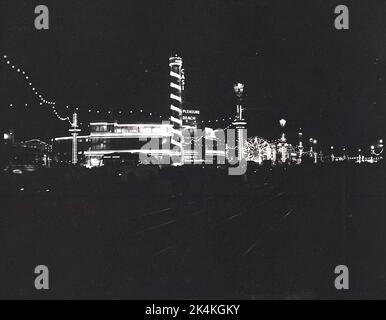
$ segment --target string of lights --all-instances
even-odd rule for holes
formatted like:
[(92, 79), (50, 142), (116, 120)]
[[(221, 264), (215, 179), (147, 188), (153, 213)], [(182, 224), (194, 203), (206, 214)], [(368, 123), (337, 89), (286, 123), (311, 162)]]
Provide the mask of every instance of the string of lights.
[[(60, 115), (57, 108), (57, 102), (53, 99), (48, 99), (42, 92), (42, 90), (38, 90), (33, 83), (31, 77), (23, 68), (16, 66), (9, 57), (8, 55), (3, 55), (2, 61), (10, 70), (15, 72), (21, 76), (27, 86), (38, 100), (40, 106), (45, 106), (51, 109), (55, 116), (61, 121), (68, 121), (72, 125), (70, 117)], [(86, 112), (81, 110), (77, 107), (66, 105), (65, 108), (69, 112), (82, 112), (90, 115), (107, 116), (136, 116), (138, 115), (151, 117), (153, 120), (160, 119), (162, 120), (165, 116), (155, 112), (150, 112), (146, 111), (142, 108), (128, 107), (129, 111), (122, 108), (119, 110), (114, 110), (102, 111), (100, 107), (94, 106), (82, 110), (87, 110)], [(231, 117), (225, 117), (223, 118), (205, 120), (201, 120), (201, 125), (212, 125), (235, 120)], [(17, 106), (11, 102), (10, 107), (13, 108)], [(232, 124), (229, 124), (226, 129), (230, 128)], [(28, 107), (27, 103), (23, 106)]]
[[(36, 89), (36, 88), (33, 84), (31, 78), (31, 76), (26, 73), (24, 69), (13, 64), (9, 57), (7, 55), (3, 55), (3, 60), (2, 60), (10, 69), (10, 70), (15, 72), (21, 76), (24, 80), (25, 84), (27, 85), (38, 100), (40, 105), (42, 106), (44, 105), (52, 109), (53, 112), (58, 119), (62, 121), (67, 121), (71, 124), (70, 118), (68, 117), (62, 117), (58, 112), (56, 108), (56, 102), (48, 99), (42, 94), (40, 90)], [(13, 107), (13, 103), (9, 106)], [(24, 105), (28, 107), (28, 104)]]

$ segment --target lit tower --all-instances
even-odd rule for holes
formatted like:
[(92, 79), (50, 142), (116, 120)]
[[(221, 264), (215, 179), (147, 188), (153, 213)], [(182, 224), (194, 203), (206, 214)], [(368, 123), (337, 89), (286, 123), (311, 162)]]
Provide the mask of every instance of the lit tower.
[(169, 65), (171, 69), (170, 73), (171, 79), (170, 85), (171, 91), (170, 97), (171, 101), (171, 117), (170, 119), (173, 125), (171, 143), (173, 151), (177, 151), (177, 155), (180, 160), (173, 164), (179, 165), (183, 165), (183, 148), (182, 141), (183, 143), (182, 124), (182, 100), (185, 83), (184, 71), (182, 67), (183, 63), (182, 59), (176, 55), (168, 60), (170, 61)]
[(285, 132), (284, 134), (284, 129), (287, 123), (288, 122), (284, 119), (282, 119), (279, 121), (281, 128), (282, 126), (283, 131), (281, 139), (281, 143), (282, 149), (281, 151), (282, 155), (282, 163), (285, 163), (287, 158), (287, 140)]
[(240, 83), (236, 83), (234, 86), (234, 90), (237, 97), (237, 117), (233, 124), (237, 131), (237, 138), (238, 154), (238, 158), (239, 162), (240, 162), (245, 159), (245, 142), (247, 138), (245, 135), (247, 124), (243, 116), (243, 113), (244, 109), (242, 105), (243, 96), (244, 90), (244, 84)]
[(73, 165), (77, 165), (78, 161), (77, 156), (77, 138), (78, 134), (82, 131), (78, 128), (78, 122), (77, 115), (75, 112), (73, 115), (73, 120), (71, 125), (71, 129), (69, 131), (72, 135), (73, 136), (72, 145), (72, 163)]
[(303, 140), (303, 133), (301, 127), (298, 136), (299, 134), (299, 164), (303, 163), (302, 162), (302, 159), (304, 151)]

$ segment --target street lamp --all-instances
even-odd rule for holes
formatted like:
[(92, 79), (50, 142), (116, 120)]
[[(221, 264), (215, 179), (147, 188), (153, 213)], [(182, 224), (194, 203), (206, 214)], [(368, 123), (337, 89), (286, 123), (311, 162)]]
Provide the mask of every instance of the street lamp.
[(361, 163), (362, 161), (362, 157), (361, 152), (362, 154), (362, 149), (358, 149), (358, 163)]
[(313, 142), (312, 142), (315, 148), (314, 156), (315, 158), (315, 165), (317, 162), (317, 157), (316, 146), (318, 142), (316, 139), (313, 139)]
[(245, 85), (241, 83), (238, 83), (234, 84), (234, 91), (236, 95), (237, 99), (237, 107), (238, 119), (241, 120), (243, 119), (243, 112), (242, 103), (245, 86)]
[(312, 157), (313, 154), (313, 145), (314, 139), (312, 138), (309, 139), (310, 147), (310, 153)]
[[(286, 161), (286, 140), (287, 142), (286, 136), (284, 132), (285, 131), (283, 131), (281, 139), (282, 145), (281, 143), (282, 149), (281, 147), (282, 153), (282, 163), (285, 163)], [(279, 122), (280, 125), (283, 130), (284, 130), (285, 127), (287, 122), (285, 119), (281, 119)]]
[[(285, 127), (287, 122), (285, 119), (281, 119), (279, 122), (281, 127), (282, 127), (283, 131)], [(286, 136), (284, 132), (282, 134), (281, 140), (282, 142), (286, 142)]]
[(346, 160), (346, 147), (343, 147), (342, 151), (343, 155), (343, 159)]
[(374, 163), (374, 157), (373, 157), (375, 153), (375, 147), (373, 144), (371, 147), (371, 163)]
[(242, 98), (244, 91), (245, 85), (241, 83), (237, 83), (235, 84), (234, 85), (234, 90), (236, 94), (236, 95), (239, 99), (243, 99)]
[(304, 151), (303, 142), (302, 140), (303, 136), (302, 130), (300, 127), (300, 130), (298, 134), (299, 136), (299, 160), (298, 164), (301, 164), (302, 160), (303, 152)]
[(245, 141), (247, 138), (246, 129), (247, 123), (243, 118), (243, 110), (242, 103), (244, 91), (245, 87), (244, 84), (238, 82), (238, 83), (234, 84), (234, 91), (236, 95), (237, 99), (237, 119), (233, 124), (236, 128), (237, 131), (238, 157), (240, 164), (243, 159), (244, 161), (244, 151)]
[(334, 146), (331, 146), (331, 159), (333, 163), (335, 158), (334, 153)]

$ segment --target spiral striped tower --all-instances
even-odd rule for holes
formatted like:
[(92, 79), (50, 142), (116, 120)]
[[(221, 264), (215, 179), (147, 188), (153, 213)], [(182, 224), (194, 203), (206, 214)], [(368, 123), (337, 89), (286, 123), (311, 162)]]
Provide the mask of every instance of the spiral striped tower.
[(182, 119), (183, 109), (182, 111), (183, 99), (183, 93), (184, 89), (185, 81), (184, 71), (182, 67), (183, 63), (182, 59), (176, 55), (169, 59), (170, 62), (169, 65), (171, 69), (170, 74), (171, 80), (170, 84), (171, 94), (170, 93), (171, 105), (170, 107), (171, 111), (171, 117), (170, 119), (173, 126), (172, 131), (171, 145), (173, 150), (179, 156), (175, 157), (180, 160), (174, 160), (174, 165), (182, 165), (184, 156), (183, 155), (183, 148)]

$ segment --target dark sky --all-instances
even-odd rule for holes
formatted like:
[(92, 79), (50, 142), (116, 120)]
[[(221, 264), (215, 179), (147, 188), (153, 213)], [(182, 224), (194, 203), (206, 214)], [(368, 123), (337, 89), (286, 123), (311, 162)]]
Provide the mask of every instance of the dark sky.
[[(23, 67), (31, 76), (35, 86), (47, 96), (57, 102), (62, 113), (66, 112), (65, 105), (74, 105), (80, 108), (81, 121), (105, 120), (107, 110), (128, 112), (132, 106), (169, 117), (169, 74), (168, 59), (172, 52), (182, 56), (187, 77), (186, 96), (188, 105), (201, 110), (204, 119), (227, 118), (235, 114), (233, 82), (240, 81), (246, 84), (245, 107), (252, 109), (247, 112), (249, 134), (270, 138), (277, 137), (280, 132), (278, 121), (284, 117), (288, 122), (288, 132), (293, 138), (301, 126), (306, 136), (317, 137), (323, 145), (365, 146), (385, 136), (386, 76), (386, 0), (355, 1), (304, 0), (204, 0), (113, 1), (89, 0), (44, 1), (24, 0), (0, 0), (0, 41), (1, 55), (7, 54), (15, 64)], [(49, 137), (66, 134), (67, 126), (55, 119), (49, 111), (40, 107), (20, 77), (0, 63), (0, 89), (1, 121), (3, 129), (14, 128), (20, 137)], [(50, 31), (37, 31), (34, 27), (34, 7), (39, 4), (46, 4), (50, 10)], [(334, 7), (339, 4), (346, 4), (350, 10), (350, 31), (337, 31), (334, 27)], [(98, 106), (104, 115), (88, 115), (89, 106)], [(12, 110), (9, 106), (10, 102), (16, 105)], [(131, 121), (128, 116), (121, 121)]]

